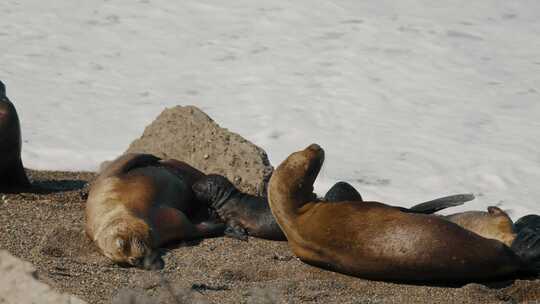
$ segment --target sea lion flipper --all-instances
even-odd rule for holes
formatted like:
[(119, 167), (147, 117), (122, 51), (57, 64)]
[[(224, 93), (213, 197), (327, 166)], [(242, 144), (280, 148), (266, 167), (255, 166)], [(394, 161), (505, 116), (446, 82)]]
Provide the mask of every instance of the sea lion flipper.
[(202, 237), (212, 237), (221, 236), (223, 235), (226, 228), (225, 224), (221, 222), (214, 221), (210, 220), (211, 221), (206, 221), (196, 224), (196, 228), (199, 233)]
[(247, 232), (244, 228), (237, 224), (233, 223), (229, 223), (226, 228), (224, 232), (226, 236), (244, 241), (248, 241), (248, 236)]
[(348, 183), (343, 181), (339, 181), (331, 187), (323, 199), (328, 202), (351, 201), (363, 201), (362, 197), (358, 191), (354, 187)]
[(413, 213), (432, 214), (441, 210), (448, 208), (462, 205), (466, 202), (473, 200), (476, 197), (472, 194), (459, 194), (457, 195), (453, 195), (440, 198), (419, 204), (409, 208), (409, 211)]

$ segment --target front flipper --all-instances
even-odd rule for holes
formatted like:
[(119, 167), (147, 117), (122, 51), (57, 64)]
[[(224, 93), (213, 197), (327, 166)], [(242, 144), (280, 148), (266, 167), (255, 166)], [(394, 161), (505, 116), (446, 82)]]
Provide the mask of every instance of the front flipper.
[(476, 197), (472, 194), (459, 194), (457, 195), (453, 195), (440, 198), (419, 204), (414, 206), (410, 208), (404, 212), (415, 213), (428, 214), (432, 214), (438, 211), (448, 208), (462, 205), (466, 202), (473, 200)]
[(207, 221), (201, 222), (195, 225), (196, 228), (199, 233), (202, 237), (213, 237), (220, 236), (224, 235), (224, 233), (226, 226), (221, 222), (210, 220), (211, 221)]
[(233, 222), (228, 222), (227, 227), (224, 232), (226, 236), (244, 241), (248, 241), (248, 234), (245, 228), (244, 228), (238, 224)]

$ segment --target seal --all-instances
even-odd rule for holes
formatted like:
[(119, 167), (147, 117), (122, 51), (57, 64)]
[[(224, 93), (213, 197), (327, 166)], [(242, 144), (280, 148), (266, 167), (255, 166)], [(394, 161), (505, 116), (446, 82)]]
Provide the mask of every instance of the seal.
[[(198, 180), (193, 186), (193, 190), (198, 200), (202, 201), (215, 210), (220, 218), (227, 224), (225, 235), (245, 241), (251, 236), (270, 240), (285, 241), (285, 236), (272, 214), (266, 197), (255, 196), (240, 192), (225, 176), (211, 174)], [(396, 207), (394, 207), (405, 212), (418, 213), (425, 213), (434, 212), (445, 208), (462, 204), (471, 197), (464, 195), (457, 195), (443, 198), (420, 204), (418, 210)], [(362, 202), (361, 195), (348, 183), (342, 181), (335, 184), (326, 194), (324, 200), (329, 203), (346, 200)]]
[(4, 83), (0, 82), (0, 192), (9, 193), (19, 192), (29, 188), (31, 186), (24, 169), (21, 158), (21, 133), (20, 124), (16, 109), (13, 104), (6, 95), (6, 89)]
[(85, 229), (88, 236), (105, 256), (117, 263), (152, 269), (160, 268), (164, 265), (156, 249), (170, 242), (219, 235), (223, 233), (224, 225), (211, 220), (194, 223), (191, 217), (200, 214), (199, 210), (207, 208), (206, 206), (199, 206), (191, 190), (192, 183), (204, 174), (185, 163), (174, 160), (162, 160), (150, 154), (126, 154), (113, 161), (104, 168), (91, 187), (86, 205), (86, 220)]
[(210, 174), (196, 182), (192, 187), (197, 199), (207, 204), (216, 211), (218, 215), (226, 224), (225, 235), (242, 240), (247, 240), (248, 235), (264, 239), (284, 241), (286, 239), (270, 210), (268, 202), (266, 198), (247, 194), (240, 191), (224, 176), (214, 174)]
[(483, 211), (468, 211), (444, 216), (444, 218), (460, 226), (485, 238), (498, 240), (510, 247), (516, 237), (516, 233), (514, 232), (513, 223), (509, 216), (504, 211), (499, 208), (494, 206), (487, 207), (487, 212)]
[(540, 237), (527, 228), (518, 235), (511, 248), (496, 240), (484, 238), (442, 218), (432, 215), (406, 213), (379, 202), (345, 202), (325, 203), (317, 199), (313, 192), (313, 184), (324, 162), (324, 149), (313, 143), (305, 149), (292, 154), (278, 166), (270, 180), (268, 191), (271, 210), (283, 231), (294, 254), (304, 262), (338, 272), (369, 279), (404, 281), (459, 282), (492, 279), (498, 277), (516, 274), (522, 271), (536, 271), (540, 258)]
[[(409, 208), (395, 206), (393, 207), (405, 212), (414, 213), (431, 214), (447, 208), (454, 207), (462, 205), (466, 202), (473, 200), (476, 197), (472, 194), (458, 194), (456, 195), (446, 196), (415, 205)], [(333, 185), (325, 195), (324, 200), (328, 202), (351, 201), (357, 201), (362, 202), (363, 200), (360, 194), (353, 186), (346, 182), (340, 181)]]
[[(443, 218), (455, 223), (464, 228), (486, 238), (498, 240), (510, 247), (516, 236), (511, 219), (504, 211), (496, 207), (488, 207), (488, 211), (470, 211), (443, 216)], [(474, 195), (470, 194), (458, 194), (440, 198), (419, 204), (409, 208), (393, 206), (403, 212), (411, 213), (432, 214), (446, 208), (458, 206), (462, 205), (466, 202), (474, 199)], [(329, 190), (325, 196), (325, 200), (333, 202), (340, 201), (362, 201), (361, 196), (353, 186), (342, 181), (337, 183)]]

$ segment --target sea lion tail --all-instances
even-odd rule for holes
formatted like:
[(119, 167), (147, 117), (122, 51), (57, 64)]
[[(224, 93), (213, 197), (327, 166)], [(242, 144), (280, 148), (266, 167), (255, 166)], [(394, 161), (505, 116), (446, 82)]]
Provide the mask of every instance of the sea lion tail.
[(518, 233), (511, 246), (511, 248), (521, 259), (524, 264), (525, 272), (531, 272), (536, 274), (540, 273), (540, 234), (536, 233), (532, 230), (528, 228), (524, 228)]
[(472, 194), (456, 194), (458, 195), (453, 195), (440, 198), (419, 204), (409, 208), (409, 212), (425, 214), (432, 214), (441, 210), (448, 208), (462, 205), (466, 202), (473, 200), (476, 197)]
[(540, 216), (535, 214), (531, 214), (524, 216), (519, 219), (515, 222), (513, 226), (515, 233), (519, 233), (522, 229), (528, 228), (536, 232), (536, 233), (540, 233)]

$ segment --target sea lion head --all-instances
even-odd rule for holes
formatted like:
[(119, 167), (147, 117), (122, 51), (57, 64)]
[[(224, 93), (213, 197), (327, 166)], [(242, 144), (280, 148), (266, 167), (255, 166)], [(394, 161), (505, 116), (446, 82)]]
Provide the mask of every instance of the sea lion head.
[(97, 237), (98, 247), (102, 250), (104, 255), (113, 261), (119, 264), (129, 265), (142, 268), (151, 269), (159, 267), (159, 256), (152, 248), (152, 240), (149, 231), (148, 225), (143, 221), (139, 221), (135, 219), (125, 220), (127, 219), (116, 219), (111, 222), (106, 230), (108, 234)]
[(3, 82), (1, 80), (0, 83), (0, 97), (2, 97), (6, 95), (6, 88)]
[(274, 175), (279, 175), (279, 179), (289, 185), (291, 190), (307, 198), (313, 196), (313, 184), (320, 171), (324, 161), (325, 154), (323, 149), (318, 144), (312, 144), (303, 150), (293, 153), (279, 166)]
[(197, 181), (192, 187), (197, 199), (208, 204), (217, 210), (219, 210), (233, 194), (240, 191), (225, 177), (220, 175), (215, 174), (211, 174)]

